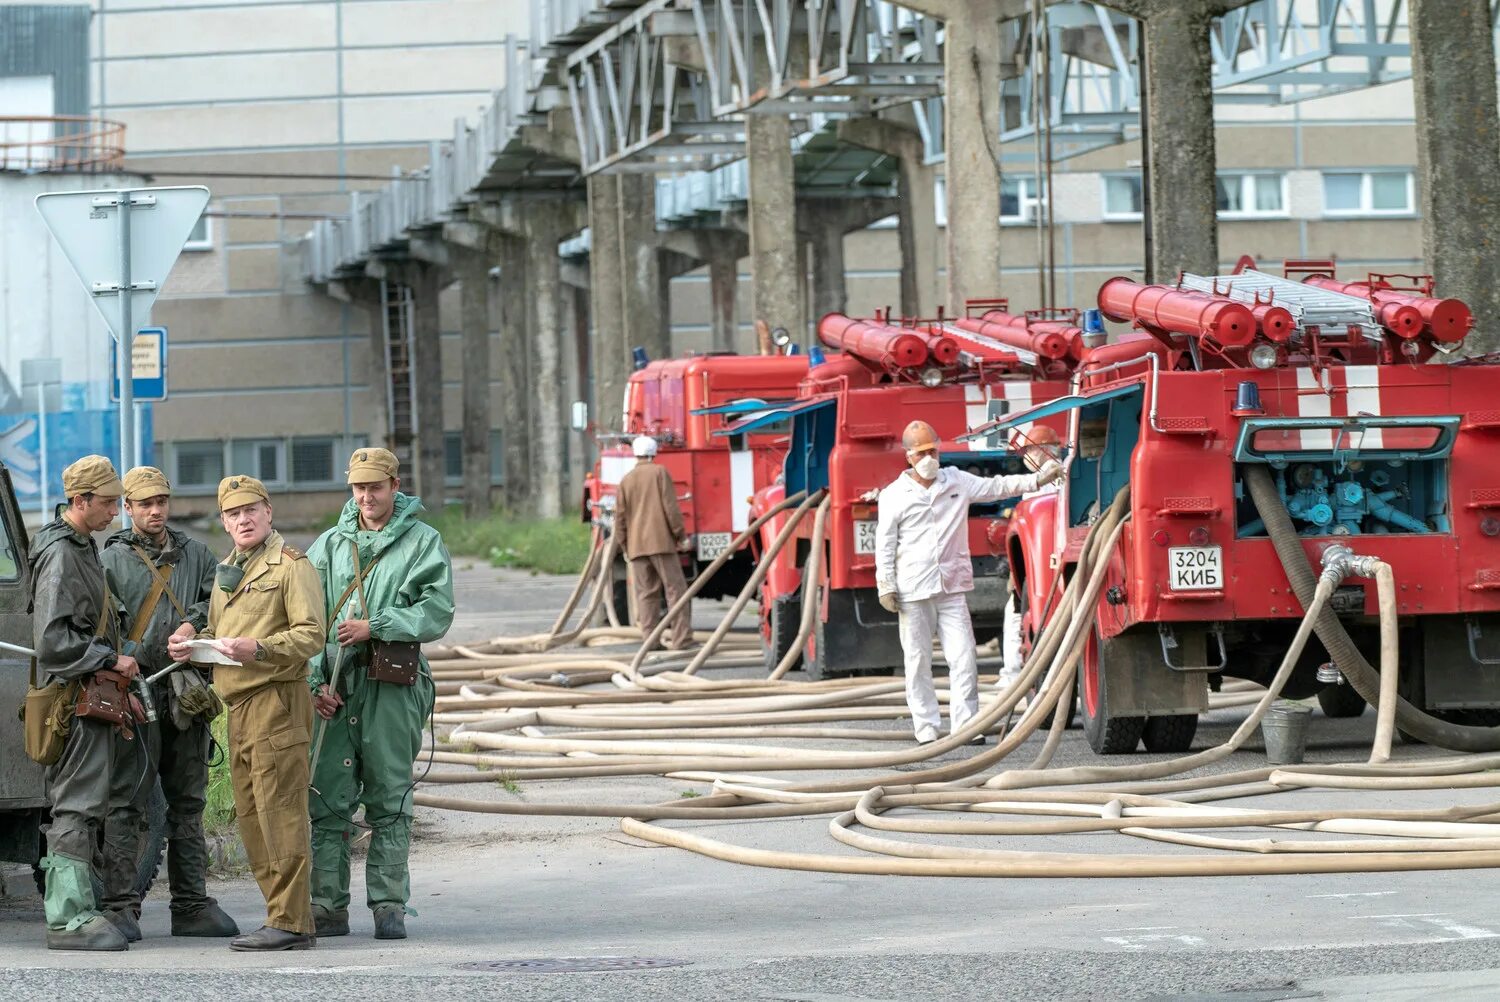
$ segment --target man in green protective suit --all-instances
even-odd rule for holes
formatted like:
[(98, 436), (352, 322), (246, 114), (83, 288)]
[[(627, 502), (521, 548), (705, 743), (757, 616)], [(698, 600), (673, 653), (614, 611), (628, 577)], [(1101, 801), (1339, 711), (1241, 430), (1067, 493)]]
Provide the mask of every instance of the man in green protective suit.
[[(148, 800), (159, 777), (167, 805), (167, 867), (171, 893), (171, 934), (176, 937), (228, 937), (238, 935), (237, 925), (206, 892), (209, 857), (203, 825), (211, 745), (210, 722), (223, 710), (220, 702), (196, 667), (185, 665), (149, 688), (157, 720), (137, 726), (134, 743), (116, 737), (119, 761), (131, 764), (144, 754), (144, 765), (117, 769), (98, 870), (104, 893), (101, 904), (107, 917), (133, 942), (142, 938), (137, 920), (142, 906), (136, 876)], [(127, 638), (138, 644), (136, 655), (148, 676), (174, 664), (167, 651), (168, 640), (191, 638), (206, 627), (217, 559), (208, 546), (168, 526), (171, 487), (163, 473), (154, 467), (136, 467), (124, 476), (125, 505), (134, 525), (109, 536), (101, 558), (113, 593), (124, 609)]]
[[(373, 912), (376, 939), (403, 939), (410, 888), (408, 862), (413, 793), (412, 771), (435, 695), (428, 665), (413, 645), (441, 639), (451, 625), (454, 609), (451, 561), (438, 532), (416, 517), (424, 510), (419, 498), (401, 493), (397, 458), (386, 449), (358, 449), (350, 459), (347, 478), (353, 493), (337, 524), (318, 539), (307, 554), (320, 575), (327, 603), (328, 645), (310, 667), (314, 706), (325, 732), (315, 765), (310, 807), (313, 830), (313, 910), (318, 937), (347, 935), (352, 818), (356, 805), (364, 805), (364, 821), (373, 829), (366, 867), (367, 903)], [(415, 667), (413, 685), (375, 679), (382, 666), (405, 655)]]
[[(66, 510), (31, 537), (28, 559), (32, 570), (33, 638), (38, 667), (50, 680), (82, 685), (103, 672), (129, 680), (139, 672), (135, 659), (123, 651), (116, 600), (109, 592), (93, 534), (103, 530), (115, 519), (123, 486), (108, 458), (88, 455), (67, 467), (62, 476)], [(91, 882), (91, 862), (97, 835), (106, 821), (113, 775), (137, 759), (118, 760), (113, 725), (96, 717), (73, 717), (62, 755), (44, 774), (52, 817), (46, 832), (48, 855), (40, 862), (45, 874), (44, 906), (49, 950), (126, 951), (127, 937), (99, 911)]]

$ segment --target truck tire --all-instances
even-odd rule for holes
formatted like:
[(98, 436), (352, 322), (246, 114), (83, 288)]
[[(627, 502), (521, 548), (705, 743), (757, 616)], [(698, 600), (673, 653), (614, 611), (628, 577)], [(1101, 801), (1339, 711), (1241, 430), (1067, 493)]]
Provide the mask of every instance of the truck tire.
[(1092, 750), (1101, 755), (1123, 754), (1134, 752), (1141, 739), (1146, 722), (1146, 717), (1114, 715), (1110, 710), (1104, 667), (1111, 642), (1101, 637), (1098, 628), (1094, 625), (1085, 646), (1079, 689), (1085, 735)]
[(631, 606), (628, 581), (622, 578), (612, 582), (611, 593), (607, 600), (611, 602), (621, 626), (632, 626)]
[(1142, 742), (1147, 752), (1164, 753), (1186, 753), (1191, 747), (1198, 723), (1199, 718), (1197, 714), (1182, 714), (1147, 718), (1142, 729)]
[[(800, 590), (773, 599), (766, 595), (766, 590), (762, 588), (761, 610), (763, 650), (766, 672), (774, 670), (796, 641), (799, 630), (801, 613)], [(804, 659), (800, 656), (793, 660), (789, 670), (795, 670), (801, 666)]]
[[(148, 894), (159, 872), (166, 851), (167, 839), (167, 805), (159, 779), (153, 785), (152, 792), (146, 807), (146, 819), (147, 828), (140, 840), (136, 865), (136, 894), (142, 899)], [(95, 871), (93, 882), (93, 889), (96, 901), (101, 900), (104, 890)]]
[(1364, 699), (1351, 684), (1327, 684), (1316, 694), (1319, 704), (1325, 716), (1331, 718), (1356, 718), (1362, 715), (1367, 705)]

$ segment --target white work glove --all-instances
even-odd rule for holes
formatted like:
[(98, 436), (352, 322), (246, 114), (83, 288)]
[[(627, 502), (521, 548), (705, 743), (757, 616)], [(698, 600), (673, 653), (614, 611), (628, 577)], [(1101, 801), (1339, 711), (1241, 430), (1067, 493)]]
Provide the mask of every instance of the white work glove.
[(898, 592), (887, 592), (879, 595), (879, 603), (884, 609), (893, 614), (899, 614), (900, 602)]
[(1039, 486), (1048, 484), (1059, 479), (1063, 474), (1063, 468), (1056, 460), (1048, 460), (1037, 473), (1038, 481)]

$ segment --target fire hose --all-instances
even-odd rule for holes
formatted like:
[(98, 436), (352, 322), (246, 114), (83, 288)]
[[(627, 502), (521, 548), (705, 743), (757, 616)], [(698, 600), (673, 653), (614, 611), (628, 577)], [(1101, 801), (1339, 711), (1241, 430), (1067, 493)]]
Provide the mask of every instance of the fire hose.
[[(435, 717), (460, 723), (451, 740), (503, 754), (438, 753), (454, 764), (510, 769), (525, 779), (657, 775), (715, 783), (713, 794), (686, 804), (508, 803), (419, 795), (423, 805), (486, 813), (622, 817), (625, 832), (660, 843), (749, 864), (837, 872), (944, 875), (1176, 875), (1359, 871), (1500, 865), (1500, 838), (1489, 838), (1500, 804), (1418, 810), (1274, 810), (1209, 806), (1203, 802), (1309, 787), (1396, 789), (1500, 785), (1499, 756), (1384, 764), (1397, 715), (1394, 701), (1378, 695), (1376, 736), (1370, 764), (1250, 769), (1213, 777), (1170, 778), (1222, 759), (1244, 743), (1276, 697), (1312, 633), (1321, 628), (1328, 598), (1343, 573), (1374, 574), (1381, 596), (1383, 654), (1375, 688), (1395, 689), (1393, 578), (1380, 561), (1337, 556), (1303, 599), (1308, 609), (1270, 687), (1227, 743), (1164, 763), (1071, 770), (1046, 770), (1065, 720), (1058, 701), (1068, 699), (1112, 551), (1128, 519), (1122, 496), (1092, 528), (1076, 572), (1014, 685), (993, 697), (965, 727), (932, 746), (884, 753), (802, 750), (718, 741), (777, 737), (870, 739), (867, 731), (821, 726), (834, 721), (892, 718), (906, 713), (892, 683), (862, 679), (809, 683), (776, 679), (709, 680), (670, 669), (673, 661), (637, 651), (631, 666), (612, 658), (571, 658), (571, 664), (611, 675), (618, 691), (544, 692), (545, 684), (524, 682), (563, 660), (517, 659), (466, 673), (525, 685), (524, 689), (464, 682)], [(1083, 854), (971, 849), (901, 841), (880, 832), (972, 833), (977, 823), (991, 836), (1101, 830), (1214, 851), (1208, 856)], [(750, 849), (645, 822), (810, 816), (833, 813), (830, 836), (877, 858)], [(1383, 836), (1334, 842), (1206, 836), (1182, 829), (1248, 827)], [(873, 777), (869, 770), (923, 764), (981, 733), (1005, 732), (997, 745), (963, 761)], [(988, 772), (1038, 730), (1049, 713), (1052, 721), (1042, 753), (1030, 769)], [(887, 813), (908, 810), (1044, 816), (1030, 821), (913, 820)], [(803, 631), (815, 621), (818, 567), (810, 562), (804, 572)], [(852, 773), (844, 778), (797, 784), (763, 774), (816, 769)], [(702, 669), (745, 662), (732, 648), (701, 659)], [(1013, 731), (1006, 726), (1025, 693), (1034, 690)], [(572, 735), (548, 735), (540, 727), (573, 728)], [(439, 671), (466, 674), (451, 657)], [(1243, 703), (1249, 697), (1240, 689), (1228, 701)], [(464, 773), (429, 777), (450, 783)], [(1103, 783), (1110, 789), (1065, 789)]]

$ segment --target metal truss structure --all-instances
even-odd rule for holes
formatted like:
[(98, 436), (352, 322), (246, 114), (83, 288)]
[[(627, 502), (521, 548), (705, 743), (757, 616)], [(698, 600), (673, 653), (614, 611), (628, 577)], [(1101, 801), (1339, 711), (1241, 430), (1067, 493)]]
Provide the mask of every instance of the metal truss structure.
[[(307, 240), (305, 273), (315, 283), (349, 273), (374, 256), (401, 252), (411, 235), (466, 216), (472, 204), (520, 193), (577, 189), (591, 173), (650, 170), (665, 175), (657, 215), (668, 226), (713, 214), (739, 196), (746, 115), (775, 114), (793, 119), (799, 183), (835, 191), (852, 183), (886, 184), (880, 153), (831, 148), (836, 119), (881, 114), (905, 104), (931, 163), (943, 159), (943, 22), (906, 8), (897, 0), (532, 0), (532, 37), (505, 46), (505, 85), (475, 123), (457, 122), (452, 140), (434, 145), (429, 167), (394, 179), (381, 191), (352, 195), (348, 218), (319, 223)], [(1003, 25), (1000, 84), (1002, 162), (1030, 163), (1040, 131), (1048, 133), (1058, 161), (1138, 135), (1140, 24), (1100, 3), (1048, 0), (1042, 26), (1025, 16)], [(1253, 0), (1211, 23), (1214, 98), (1224, 103), (1286, 104), (1406, 79), (1412, 74), (1405, 0)], [(696, 170), (724, 171), (723, 177), (693, 177)]]

